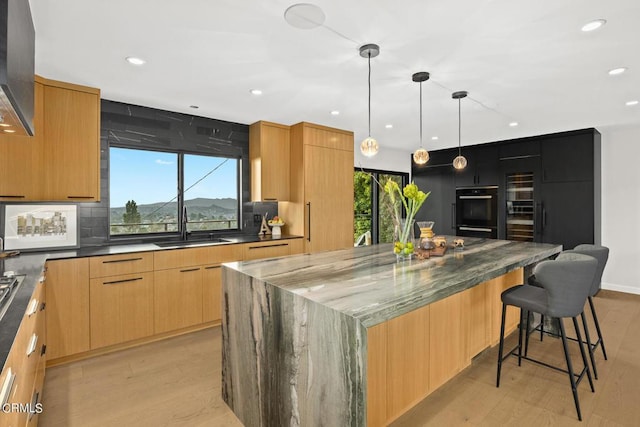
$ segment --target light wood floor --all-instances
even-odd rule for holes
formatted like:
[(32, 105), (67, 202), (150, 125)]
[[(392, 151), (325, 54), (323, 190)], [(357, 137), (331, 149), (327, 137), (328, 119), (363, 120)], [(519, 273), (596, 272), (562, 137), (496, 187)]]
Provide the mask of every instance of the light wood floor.
[[(392, 426), (397, 427), (477, 425), (482, 426), (559, 426), (572, 425), (595, 426), (640, 426), (640, 296), (602, 290), (595, 301), (604, 335), (609, 360), (605, 362), (599, 349), (596, 358), (600, 378), (595, 383), (596, 393), (591, 393), (586, 379), (578, 386), (584, 422), (578, 422), (567, 375), (524, 361), (520, 368), (515, 358), (505, 361), (500, 389), (495, 387), (497, 348), (488, 350), (476, 358), (471, 366), (427, 398)], [(47, 370), (44, 394), (44, 412), (39, 420), (42, 427), (59, 426), (237, 426), (242, 425), (221, 400), (221, 337), (219, 327), (120, 352), (53, 368)], [(547, 338), (541, 343), (532, 337), (530, 355), (564, 366), (561, 344), (557, 339)], [(576, 366), (581, 366), (575, 344), (571, 346)], [(573, 331), (573, 327), (567, 324), (567, 331)]]

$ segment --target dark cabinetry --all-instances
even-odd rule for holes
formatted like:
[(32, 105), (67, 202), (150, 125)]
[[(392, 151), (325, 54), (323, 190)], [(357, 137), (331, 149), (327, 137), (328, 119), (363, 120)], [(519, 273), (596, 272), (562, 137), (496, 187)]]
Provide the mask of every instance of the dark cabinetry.
[(427, 165), (420, 167), (414, 164), (413, 168), (412, 179), (423, 192), (432, 192), (416, 216), (416, 221), (434, 221), (434, 233), (439, 234), (455, 234), (455, 191), (456, 185), (452, 160), (457, 154), (457, 149), (448, 149), (431, 152), (431, 157)]
[[(457, 154), (457, 149), (435, 151), (431, 153), (432, 158), (441, 161), (446, 158), (447, 166), (436, 166), (429, 162), (430, 167), (413, 168), (414, 179), (421, 189), (433, 192), (420, 213), (420, 219), (436, 221), (435, 233), (450, 233), (455, 223), (455, 188), (491, 185), (498, 185), (498, 236), (502, 239), (507, 238), (506, 228), (508, 220), (520, 227), (524, 220), (518, 215), (523, 208), (521, 201), (531, 205), (530, 196), (523, 200), (507, 196), (507, 178), (523, 181), (522, 175), (526, 175), (532, 187), (533, 203), (533, 240), (538, 242), (562, 244), (566, 250), (582, 243), (600, 243), (600, 212), (601, 206), (600, 183), (600, 133), (594, 129), (581, 130), (520, 139), (464, 148), (462, 153), (468, 160), (468, 167), (463, 171), (455, 171), (450, 162)], [(525, 186), (520, 181), (518, 191), (527, 192), (529, 184)], [(530, 215), (527, 219), (527, 226), (530, 221)]]
[(457, 187), (497, 185), (499, 181), (499, 176), (498, 145), (488, 145), (465, 148), (462, 151), (462, 155), (466, 158), (468, 163), (466, 168), (459, 171), (455, 170), (455, 179)]

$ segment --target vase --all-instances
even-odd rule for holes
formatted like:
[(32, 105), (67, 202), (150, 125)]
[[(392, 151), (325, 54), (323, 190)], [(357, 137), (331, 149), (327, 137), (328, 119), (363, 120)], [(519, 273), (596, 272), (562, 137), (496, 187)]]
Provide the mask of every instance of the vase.
[(394, 241), (393, 251), (396, 256), (398, 261), (408, 260), (412, 258), (414, 253), (414, 220), (408, 221), (405, 218), (394, 224), (394, 236), (393, 243)]

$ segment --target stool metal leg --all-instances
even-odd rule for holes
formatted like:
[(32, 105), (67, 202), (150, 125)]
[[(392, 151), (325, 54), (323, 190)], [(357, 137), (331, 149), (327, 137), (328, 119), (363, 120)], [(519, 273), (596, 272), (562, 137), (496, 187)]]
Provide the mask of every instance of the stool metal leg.
[(500, 387), (500, 380), (501, 370), (503, 359), (504, 334), (505, 326), (506, 310), (506, 306), (503, 302), (502, 307), (501, 326), (500, 335), (499, 350), (498, 361), (497, 372), (496, 387)]
[(602, 336), (600, 327), (593, 302), (593, 300), (591, 296), (589, 296), (588, 299), (591, 311), (594, 321), (598, 337), (598, 340), (595, 345), (596, 346), (599, 344), (603, 353), (604, 359), (607, 360), (607, 357), (603, 339)]
[(530, 333), (530, 320), (531, 314), (528, 310), (527, 313), (526, 325), (525, 344), (525, 350), (524, 352), (525, 358), (528, 354), (529, 339)]
[(521, 366), (522, 356), (522, 349), (523, 333), (524, 319), (523, 315), (524, 311), (521, 307), (520, 309), (520, 321), (518, 327), (519, 331), (518, 348), (518, 366)]
[(544, 315), (541, 315), (540, 330), (540, 341), (543, 341), (544, 331), (544, 319), (545, 319)]
[[(578, 324), (577, 318), (575, 316), (573, 319), (574, 327), (576, 334), (577, 340), (583, 361), (584, 369), (582, 369), (586, 372), (592, 392), (595, 392), (593, 381), (590, 370), (586, 355), (584, 348), (584, 343), (581, 336)], [(582, 377), (582, 372), (581, 375)]]
[(564, 352), (568, 370), (568, 375), (569, 377), (577, 413), (578, 418), (581, 422), (582, 420), (580, 408), (578, 397), (576, 382), (574, 377), (572, 364), (567, 343), (567, 340), (564, 327), (563, 322), (559, 322), (561, 336)]
[[(586, 317), (583, 310), (581, 317), (583, 325), (587, 347), (593, 371), (593, 375), (596, 380), (598, 379), (597, 370), (595, 362), (594, 351), (593, 345), (592, 345), (586, 320)], [(576, 335), (578, 340), (580, 340), (580, 344), (582, 344), (578, 332)]]

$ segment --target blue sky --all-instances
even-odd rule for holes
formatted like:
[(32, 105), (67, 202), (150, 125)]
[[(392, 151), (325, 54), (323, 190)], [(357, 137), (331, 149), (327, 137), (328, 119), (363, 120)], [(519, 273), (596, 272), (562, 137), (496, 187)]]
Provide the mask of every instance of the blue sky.
[[(135, 200), (138, 205), (159, 202), (166, 202), (176, 197), (177, 189), (177, 154), (110, 147), (110, 207), (120, 207), (125, 205), (128, 200)], [(185, 199), (192, 199), (200, 197), (209, 198), (237, 198), (236, 182), (238, 161), (234, 159), (228, 159), (223, 165), (189, 190), (186, 194)], [(205, 156), (185, 155), (185, 188), (189, 187), (217, 166), (223, 163), (227, 159)]]

